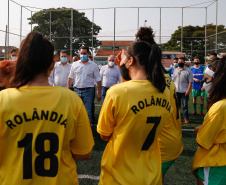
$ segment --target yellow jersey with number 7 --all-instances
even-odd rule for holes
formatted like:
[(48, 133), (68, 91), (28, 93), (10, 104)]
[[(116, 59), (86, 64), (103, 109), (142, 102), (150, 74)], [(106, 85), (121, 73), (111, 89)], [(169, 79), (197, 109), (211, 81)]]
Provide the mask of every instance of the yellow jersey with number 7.
[(161, 156), (157, 138), (161, 131), (166, 121), (169, 117), (172, 111), (170, 101), (170, 93), (168, 88), (165, 88), (164, 92), (160, 93), (148, 80), (131, 80), (111, 87), (107, 92), (99, 117), (97, 128), (98, 133), (105, 136), (111, 136), (111, 137), (104, 151), (101, 163), (101, 172), (99, 185), (111, 184), (112, 185), (120, 184), (127, 185), (137, 184), (148, 185), (158, 185), (162, 184), (161, 179)]

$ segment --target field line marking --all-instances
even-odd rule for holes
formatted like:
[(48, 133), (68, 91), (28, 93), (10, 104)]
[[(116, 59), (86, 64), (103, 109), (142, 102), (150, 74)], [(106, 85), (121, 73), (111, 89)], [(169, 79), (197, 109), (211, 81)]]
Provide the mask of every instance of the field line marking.
[(101, 107), (103, 105), (101, 104), (95, 104), (95, 106), (97, 106)]
[(100, 177), (99, 176), (89, 175), (81, 174), (79, 174), (77, 175), (78, 179), (87, 179), (96, 180), (100, 180)]
[(185, 132), (194, 131), (194, 129), (193, 129), (182, 129), (182, 131), (187, 131)]

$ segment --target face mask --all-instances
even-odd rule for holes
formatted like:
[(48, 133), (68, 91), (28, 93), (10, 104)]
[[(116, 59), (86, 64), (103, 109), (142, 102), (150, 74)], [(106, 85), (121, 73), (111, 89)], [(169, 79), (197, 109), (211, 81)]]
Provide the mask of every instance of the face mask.
[(66, 63), (67, 62), (67, 58), (61, 57), (61, 61), (62, 63)]
[(80, 59), (83, 61), (86, 61), (88, 59), (87, 55), (80, 55)]
[(11, 61), (15, 61), (16, 59), (16, 57), (12, 56), (11, 59)]
[(110, 67), (114, 66), (114, 62), (111, 61), (108, 63)]
[(201, 64), (198, 62), (193, 63), (196, 65), (197, 65)]
[(0, 91), (6, 89), (6, 86), (2, 86), (4, 87), (0, 87)]
[(184, 67), (184, 63), (178, 63), (179, 68), (180, 67)]
[(177, 67), (178, 67), (178, 63), (174, 63), (174, 66)]
[(121, 75), (123, 78), (124, 79), (128, 81), (128, 80), (132, 80), (131, 79), (129, 75), (129, 69), (126, 68), (125, 64), (124, 64), (120, 66), (120, 71)]
[(208, 93), (212, 87), (212, 82), (205, 82), (203, 83), (203, 87)]

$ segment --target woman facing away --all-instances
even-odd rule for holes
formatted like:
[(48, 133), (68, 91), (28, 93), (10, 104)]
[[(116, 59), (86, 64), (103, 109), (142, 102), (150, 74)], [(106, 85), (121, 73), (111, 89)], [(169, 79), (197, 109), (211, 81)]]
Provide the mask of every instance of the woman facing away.
[(121, 74), (124, 79), (129, 81), (112, 86), (107, 93), (104, 103), (101, 110), (97, 126), (97, 130), (103, 140), (108, 141), (107, 145), (104, 152), (101, 163), (100, 185), (104, 184), (112, 185), (116, 184), (131, 185), (135, 185), (139, 184), (146, 185), (158, 185), (162, 184), (161, 171), (161, 155), (157, 139), (166, 121), (171, 114), (170, 96), (170, 92), (166, 85), (164, 74), (161, 64), (161, 49), (155, 44), (151, 45), (146, 42), (140, 41), (131, 44), (122, 51), (120, 66)]
[(226, 157), (225, 159), (226, 153), (226, 85), (226, 57), (222, 57), (216, 64), (216, 69), (212, 79), (211, 87), (209, 93), (208, 102), (208, 106), (209, 110), (205, 117), (202, 125), (195, 128), (197, 135), (196, 140), (198, 144), (198, 148), (195, 154), (192, 164), (192, 172), (197, 178), (197, 185), (220, 185), (225, 184), (226, 180)]
[(12, 84), (13, 88), (9, 88), (0, 92), (0, 185), (25, 185), (29, 184), (36, 185), (44, 184), (49, 185), (60, 185), (65, 184), (70, 185), (74, 185), (78, 184), (76, 165), (75, 160), (88, 160), (91, 156), (92, 148), (94, 144), (92, 133), (86, 111), (82, 102), (78, 96), (73, 92), (65, 88), (57, 86), (55, 87), (49, 85), (48, 81), (48, 77), (54, 66), (53, 57), (54, 47), (40, 32), (31, 32), (26, 37), (21, 44), (17, 60), (15, 74)]
[[(181, 117), (180, 110), (179, 106), (177, 102), (176, 89), (174, 82), (171, 79), (164, 67), (162, 66), (162, 70), (164, 71), (165, 75), (164, 74), (167, 88), (170, 90), (170, 101), (173, 111), (171, 115), (165, 124), (158, 138), (161, 153), (162, 169), (162, 181), (164, 184), (164, 178), (167, 171), (177, 158), (179, 157), (183, 150), (182, 132), (181, 123)], [(155, 44), (153, 30), (151, 27), (140, 27), (140, 28), (135, 36), (137, 41), (145, 41), (150, 44), (150, 45)], [(121, 54), (120, 52), (116, 59), (116, 63), (120, 68), (120, 60)], [(159, 60), (159, 65), (162, 65), (162, 62), (163, 61)], [(122, 81), (126, 81), (122, 77)]]
[[(164, 178), (167, 171), (177, 158), (179, 157), (183, 150), (182, 131), (181, 122), (181, 118), (180, 109), (177, 100), (176, 92), (176, 88), (174, 83), (168, 73), (162, 65), (165, 75), (165, 79), (167, 86), (167, 87), (170, 91), (170, 100), (173, 111), (171, 115), (165, 124), (158, 138), (161, 153), (162, 169), (162, 180), (164, 184)], [(136, 35), (136, 40), (141, 41), (145, 41), (149, 43), (150, 44), (155, 44), (153, 30), (151, 27), (140, 27)], [(161, 63), (162, 64), (162, 61), (158, 61)]]

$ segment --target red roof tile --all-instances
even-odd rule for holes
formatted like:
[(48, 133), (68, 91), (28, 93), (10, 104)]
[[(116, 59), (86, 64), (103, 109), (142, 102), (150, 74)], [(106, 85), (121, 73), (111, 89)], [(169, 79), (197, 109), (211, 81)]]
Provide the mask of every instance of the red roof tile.
[[(133, 42), (134, 41), (115, 41), (115, 45), (118, 46), (126, 46)], [(101, 41), (101, 46), (113, 46), (114, 45), (114, 41)]]
[[(113, 50), (111, 49), (112, 50), (99, 49), (96, 55), (97, 56), (106, 56), (113, 55)], [(115, 55), (116, 55), (122, 50), (117, 50), (119, 49), (115, 50)]]

